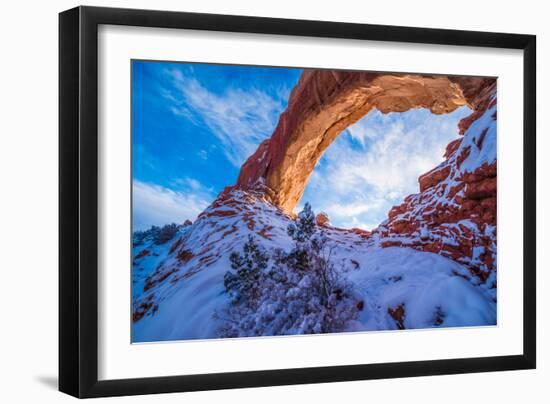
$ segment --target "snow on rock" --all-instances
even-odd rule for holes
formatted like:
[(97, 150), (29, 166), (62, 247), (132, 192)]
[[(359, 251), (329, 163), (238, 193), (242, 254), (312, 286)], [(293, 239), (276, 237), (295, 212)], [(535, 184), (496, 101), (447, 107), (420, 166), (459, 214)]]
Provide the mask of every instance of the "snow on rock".
[(420, 193), (406, 197), (402, 205), (394, 206), (389, 212), (388, 219), (372, 232), (373, 239), (382, 247), (397, 246), (405, 246), (428, 252), (433, 252), (452, 259), (466, 266), (470, 272), (492, 288), (496, 288), (496, 195), (497, 189), (496, 124), (496, 83), (486, 88), (473, 102), (475, 109), (471, 116), (465, 118), (459, 125), (464, 134), (463, 138), (455, 140), (448, 145), (445, 155), (446, 159), (440, 165), (419, 178)]
[(291, 212), (301, 196), (308, 179), (321, 155), (342, 130), (375, 108), (385, 113), (405, 111), (411, 108), (428, 108), (434, 113), (447, 113), (466, 103), (472, 108), (472, 114), (459, 122), (459, 132), (463, 137), (450, 143), (446, 149), (444, 162), (419, 178), (419, 193), (405, 198), (404, 202), (390, 211), (387, 220), (372, 233), (362, 233), (375, 239), (381, 247), (404, 246), (443, 255), (467, 266), (474, 275), (496, 287), (496, 193), (497, 179), (496, 148), (496, 82), (495, 78), (450, 76), (398, 75), (382, 73), (309, 71), (304, 73), (290, 96), (287, 109), (283, 113), (271, 138), (264, 141), (257, 150), (243, 165), (235, 188), (245, 190), (254, 189), (258, 180), (264, 182), (265, 197), (286, 212)]
[[(224, 289), (223, 275), (230, 269), (229, 256), (232, 251), (240, 251), (249, 234), (254, 234), (266, 248), (282, 247), (289, 241), (285, 229), (291, 219), (254, 192), (235, 191), (230, 193), (222, 193), (214, 203), (203, 212), (193, 224), (179, 232), (166, 245), (158, 246), (150, 244), (143, 247), (163, 257), (149, 273), (144, 281), (139, 280), (144, 277), (139, 272), (139, 267), (133, 266), (135, 282), (133, 301), (134, 322), (133, 331), (133, 342), (215, 337), (221, 322), (213, 318), (215, 312), (223, 309), (229, 300)], [(145, 287), (141, 290), (136, 290), (141, 283)]]
[[(224, 193), (191, 225), (180, 227), (171, 240), (159, 245), (149, 239), (134, 248), (133, 342), (217, 338), (223, 322), (223, 313), (230, 303), (230, 297), (224, 290), (224, 275), (230, 268), (229, 256), (232, 251), (240, 251), (251, 233), (267, 251), (273, 252), (277, 247), (289, 251), (293, 243), (286, 230), (293, 219), (265, 199), (262, 192), (231, 190)], [(353, 286), (355, 295), (361, 299), (361, 311), (358, 319), (350, 323), (347, 331), (359, 331), (432, 327), (487, 325), (495, 324), (495, 302), (490, 290), (483, 286), (463, 265), (434, 253), (422, 252), (409, 248), (382, 248), (376, 240), (359, 232), (327, 226), (322, 228), (333, 250), (332, 259), (338, 269)]]
[[(339, 271), (352, 285), (356, 296), (360, 297), (360, 316), (348, 325), (347, 331), (359, 331), (436, 327), (496, 325), (496, 196), (497, 178), (496, 145), (496, 81), (485, 79), (459, 83), (473, 113), (458, 124), (463, 137), (447, 145), (444, 162), (419, 178), (419, 193), (406, 197), (403, 203), (390, 209), (387, 220), (371, 232), (360, 229), (339, 229), (331, 226), (327, 216), (319, 215), (316, 222), (324, 231), (332, 250), (332, 258)], [(163, 237), (141, 233), (134, 239), (133, 278), (133, 342), (217, 338), (223, 322), (223, 312), (231, 302), (224, 286), (224, 275), (230, 268), (229, 256), (234, 251), (239, 252), (251, 233), (264, 249), (272, 253), (278, 248), (289, 251), (293, 243), (286, 229), (294, 218), (275, 202), (274, 191), (267, 187), (265, 178), (260, 176), (254, 184), (247, 182), (245, 189), (229, 187), (192, 223), (164, 229)], [(259, 149), (262, 162), (270, 142), (264, 142)]]

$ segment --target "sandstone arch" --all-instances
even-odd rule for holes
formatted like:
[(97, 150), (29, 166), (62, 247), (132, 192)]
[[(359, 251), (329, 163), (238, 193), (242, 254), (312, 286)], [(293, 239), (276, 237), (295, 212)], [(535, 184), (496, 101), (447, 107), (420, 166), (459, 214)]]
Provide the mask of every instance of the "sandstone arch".
[(235, 188), (243, 189), (255, 188), (260, 182), (267, 186), (269, 200), (287, 213), (291, 212), (299, 201), (309, 178), (317, 162), (328, 147), (344, 129), (359, 120), (375, 107), (383, 113), (407, 111), (412, 108), (427, 108), (436, 114), (448, 113), (463, 105), (468, 105), (476, 111), (475, 98), (480, 91), (494, 83), (494, 79), (410, 74), (399, 74), (318, 70), (310, 70), (304, 72), (289, 98), (287, 109), (281, 114), (278, 124), (271, 138), (264, 141), (242, 166)]

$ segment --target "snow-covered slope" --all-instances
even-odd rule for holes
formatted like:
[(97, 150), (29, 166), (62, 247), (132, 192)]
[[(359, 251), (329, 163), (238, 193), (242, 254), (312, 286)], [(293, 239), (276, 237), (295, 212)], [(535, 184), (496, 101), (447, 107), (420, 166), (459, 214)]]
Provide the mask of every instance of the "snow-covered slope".
[[(320, 222), (332, 251), (331, 259), (343, 278), (348, 280), (360, 302), (358, 317), (349, 323), (345, 331), (357, 331), (436, 327), (496, 325), (496, 187), (497, 183), (496, 138), (496, 82), (487, 86), (471, 101), (474, 113), (459, 124), (463, 136), (447, 146), (444, 162), (419, 178), (420, 192), (405, 198), (404, 202), (390, 211), (387, 220), (371, 233), (354, 229), (349, 230), (330, 227), (326, 219)], [(272, 192), (261, 179), (245, 189), (229, 187), (192, 223), (164, 230), (162, 236), (138, 234), (134, 247), (133, 280), (133, 342), (212, 338), (218, 338), (224, 311), (231, 302), (224, 286), (224, 275), (231, 267), (229, 258), (232, 251), (240, 252), (249, 235), (254, 235), (263, 249), (272, 253), (278, 248), (289, 251), (293, 242), (286, 230), (293, 219), (273, 204)]]
[[(222, 313), (231, 300), (225, 292), (223, 278), (230, 267), (229, 256), (232, 251), (240, 251), (249, 234), (253, 234), (264, 248), (272, 251), (277, 248), (290, 249), (292, 241), (285, 230), (292, 219), (261, 197), (261, 193), (233, 190), (222, 195), (191, 225), (181, 226), (171, 239), (159, 245), (150, 237), (134, 249), (134, 309), (133, 342), (170, 340), (216, 338), (222, 322), (216, 314)], [(422, 252), (403, 247), (381, 248), (373, 238), (353, 231), (326, 227), (325, 232), (333, 249), (333, 261), (338, 269), (352, 284), (356, 295), (361, 296), (364, 302), (359, 318), (348, 326), (350, 331), (496, 324), (495, 302), (484, 286), (478, 286), (481, 281), (460, 264), (434, 253)]]
[(371, 247), (355, 255), (362, 269), (349, 272), (349, 278), (364, 298), (365, 306), (355, 330), (379, 330), (401, 328), (421, 328), (486, 325), (496, 324), (496, 304), (491, 297), (491, 292), (482, 286), (474, 286), (478, 283), (475, 278), (469, 277), (466, 269), (459, 264), (437, 254), (417, 251), (409, 248), (392, 247), (386, 248)]

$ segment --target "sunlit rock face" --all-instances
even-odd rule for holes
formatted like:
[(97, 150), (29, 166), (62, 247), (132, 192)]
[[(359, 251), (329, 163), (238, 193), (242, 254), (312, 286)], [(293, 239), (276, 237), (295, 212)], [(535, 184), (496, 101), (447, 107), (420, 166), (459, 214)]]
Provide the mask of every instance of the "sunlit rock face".
[(272, 137), (261, 144), (257, 150), (242, 166), (237, 185), (238, 189), (249, 189), (261, 179), (273, 191), (272, 202), (290, 214), (301, 197), (306, 184), (316, 164), (326, 149), (344, 129), (358, 121), (375, 107), (383, 113), (407, 111), (412, 108), (426, 108), (437, 114), (448, 113), (463, 105), (471, 105), (473, 98), (481, 88), (487, 85), (487, 80), (476, 78), (469, 79), (422, 75), (395, 75), (359, 72), (315, 71), (305, 71), (290, 97), (287, 109), (281, 116)]
[(356, 122), (375, 107), (383, 113), (407, 111), (412, 108), (426, 108), (436, 114), (448, 113), (463, 105), (468, 105), (473, 113), (461, 121), (458, 130), (464, 137), (451, 142), (446, 149), (444, 162), (419, 178), (419, 194), (411, 195), (389, 212), (388, 219), (372, 232), (371, 237), (380, 241), (381, 246), (407, 246), (426, 251), (439, 253), (465, 264), (483, 278), (487, 278), (495, 266), (496, 238), (496, 80), (491, 78), (440, 76), (405, 74), (399, 75), (358, 72), (305, 71), (291, 95), (286, 110), (281, 116), (272, 137), (261, 144), (253, 155), (243, 164), (235, 189), (255, 189), (260, 183), (269, 201), (290, 215), (301, 197), (308, 180), (322, 154), (345, 128)]

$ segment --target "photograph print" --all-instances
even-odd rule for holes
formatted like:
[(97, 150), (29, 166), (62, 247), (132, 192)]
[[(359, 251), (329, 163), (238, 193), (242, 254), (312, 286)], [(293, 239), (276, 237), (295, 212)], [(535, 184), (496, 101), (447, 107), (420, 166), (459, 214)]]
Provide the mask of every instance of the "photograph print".
[(294, 335), (494, 326), (497, 322), (497, 78), (423, 73), (356, 71), (131, 60), (132, 212), (131, 319), (132, 343)]

